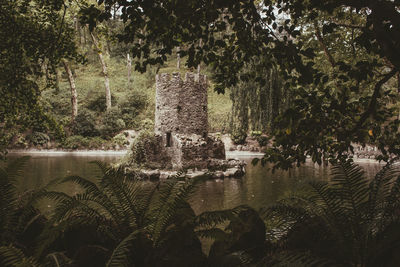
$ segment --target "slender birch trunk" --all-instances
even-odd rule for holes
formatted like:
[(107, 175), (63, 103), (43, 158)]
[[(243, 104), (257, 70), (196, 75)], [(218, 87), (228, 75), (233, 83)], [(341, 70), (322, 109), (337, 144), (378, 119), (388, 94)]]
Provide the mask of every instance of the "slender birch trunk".
[(60, 79), (61, 75), (60, 70), (58, 67), (56, 70), (56, 88), (55, 88), (57, 95), (60, 91)]
[(80, 27), (80, 43), (82, 48), (84, 48), (84, 47), (86, 44), (86, 30), (84, 26), (82, 27)]
[(72, 117), (71, 118), (73, 122), (78, 113), (78, 107), (77, 92), (74, 78), (71, 70), (68, 64), (68, 61), (66, 60), (62, 60), (63, 64), (68, 77), (69, 85), (70, 83), (71, 97), (72, 113)]
[[(197, 74), (200, 74), (201, 68), (201, 63), (199, 63), (197, 67)], [(200, 39), (199, 43), (199, 47), (202, 47), (202, 39)]]
[(180, 69), (181, 62), (180, 53), (179, 54), (180, 50), (180, 46), (178, 46), (177, 49), (177, 68)]
[(128, 78), (127, 76), (128, 82), (128, 88), (130, 88), (131, 80), (132, 63), (132, 61), (130, 57), (129, 53), (127, 53), (127, 62)]
[(104, 81), (106, 93), (106, 107), (108, 111), (111, 107), (111, 92), (109, 82), (108, 72), (107, 69), (107, 65), (103, 57), (103, 55), (98, 42), (96, 38), (92, 32), (90, 34), (94, 45), (97, 51), (98, 56), (101, 64), (102, 66), (102, 70), (104, 77)]

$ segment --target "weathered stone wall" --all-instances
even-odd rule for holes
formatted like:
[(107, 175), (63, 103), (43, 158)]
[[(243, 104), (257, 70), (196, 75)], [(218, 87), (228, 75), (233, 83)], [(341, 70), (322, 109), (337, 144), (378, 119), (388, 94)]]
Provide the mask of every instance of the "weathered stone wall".
[(178, 134), (174, 135), (172, 147), (168, 148), (167, 151), (168, 155), (171, 159), (172, 165), (174, 169), (189, 168), (198, 168), (203, 169), (207, 168), (210, 160), (213, 159), (225, 159), (225, 150), (224, 145), (221, 140), (216, 140), (212, 138), (208, 137), (205, 138), (199, 135), (186, 135)]
[(186, 73), (184, 81), (182, 80), (179, 73), (167, 74), (163, 73), (156, 76), (156, 100), (155, 123), (155, 132), (161, 134), (171, 133), (172, 134), (197, 134), (202, 136), (206, 136), (208, 132), (207, 99), (207, 85), (206, 76), (192, 73)]
[(211, 159), (225, 159), (225, 151), (223, 143), (208, 136), (207, 87), (207, 83), (206, 76), (187, 72), (183, 81), (178, 73), (171, 74), (160, 74), (156, 76), (156, 100), (155, 123), (155, 133), (162, 137), (160, 141), (161, 152), (166, 158), (170, 159), (170, 164), (173, 169), (189, 168), (193, 167), (198, 168), (207, 168)]

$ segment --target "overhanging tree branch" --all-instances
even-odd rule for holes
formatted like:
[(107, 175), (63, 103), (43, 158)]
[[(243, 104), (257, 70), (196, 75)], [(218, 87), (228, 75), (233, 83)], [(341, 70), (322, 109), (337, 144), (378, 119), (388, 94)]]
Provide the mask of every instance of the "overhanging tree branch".
[(374, 88), (374, 91), (371, 100), (367, 109), (361, 116), (359, 121), (357, 123), (352, 132), (354, 132), (358, 129), (361, 128), (364, 123), (368, 118), (374, 111), (376, 108), (378, 98), (380, 97), (381, 87), (395, 75), (395, 74), (399, 71), (395, 68), (388, 73), (379, 81), (377, 83)]
[(336, 25), (342, 27), (354, 29), (363, 29), (366, 27), (363, 25), (358, 25), (348, 24), (342, 23), (332, 22)]
[(316, 30), (315, 34), (328, 59), (328, 60), (332, 66), (333, 67), (335, 67), (335, 61), (332, 56), (328, 49), (322, 36), (320, 30), (316, 21), (314, 22), (315, 32)]

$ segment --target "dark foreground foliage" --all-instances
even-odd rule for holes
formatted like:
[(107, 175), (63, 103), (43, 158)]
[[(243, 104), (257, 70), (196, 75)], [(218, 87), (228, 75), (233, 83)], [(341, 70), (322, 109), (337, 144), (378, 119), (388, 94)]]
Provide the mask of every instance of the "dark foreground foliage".
[[(205, 212), (196, 216), (187, 201), (203, 179), (184, 180), (178, 176), (174, 179), (156, 183), (139, 181), (126, 177), (122, 170), (109, 167), (99, 162), (94, 163), (100, 168), (99, 176), (89, 180), (78, 176), (72, 176), (57, 180), (38, 191), (18, 194), (16, 188), (17, 182), (27, 158), (21, 158), (0, 169), (0, 204), (1, 210), (0, 231), (0, 266), (7, 266), (366, 266), (397, 266), (399, 262), (400, 242), (400, 177), (393, 165), (387, 165), (372, 179), (367, 178), (360, 167), (349, 161), (340, 162), (332, 168), (332, 178), (330, 182), (311, 182), (305, 191), (282, 200), (270, 207), (257, 211), (245, 205), (226, 210)], [(55, 208), (47, 219), (35, 207), (38, 201), (48, 198), (55, 203)], [(72, 196), (59, 191), (50, 190), (53, 184), (68, 183), (79, 186), (78, 193)], [(207, 257), (204, 253), (199, 238), (210, 238), (214, 240)]]

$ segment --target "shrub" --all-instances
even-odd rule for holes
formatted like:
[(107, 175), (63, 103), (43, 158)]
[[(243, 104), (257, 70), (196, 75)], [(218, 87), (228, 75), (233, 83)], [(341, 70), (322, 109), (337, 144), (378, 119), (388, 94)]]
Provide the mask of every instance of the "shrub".
[(97, 129), (95, 125), (95, 118), (94, 114), (90, 111), (86, 109), (81, 109), (75, 119), (74, 123), (72, 127), (74, 134), (84, 136), (97, 136), (99, 135), (99, 131)]
[(262, 135), (262, 132), (260, 131), (251, 131), (251, 136), (254, 137), (258, 137)]
[(28, 129), (32, 129), (33, 132), (47, 132), (49, 129), (48, 121), (50, 120), (50, 116), (44, 112), (42, 108), (36, 108), (31, 111), (29, 115), (27, 115), (23, 125), (25, 127)]
[(67, 138), (66, 138), (62, 144), (62, 147), (66, 149), (101, 149), (105, 146), (107, 145), (107, 141), (103, 139), (100, 137), (84, 137), (79, 135), (75, 135)]
[(239, 128), (238, 128), (231, 130), (231, 137), (234, 144), (244, 144), (246, 140), (247, 136), (247, 132)]
[(128, 140), (126, 135), (124, 134), (126, 133), (121, 133), (113, 137), (112, 141), (114, 145), (117, 145), (121, 147), (129, 145), (129, 140)]
[(163, 153), (160, 144), (161, 140), (160, 137), (149, 131), (141, 131), (132, 144), (130, 162), (134, 165), (153, 169), (160, 168), (170, 168), (170, 160), (167, 154)]
[(133, 162), (139, 165), (143, 164), (147, 161), (147, 157), (146, 152), (147, 148), (157, 144), (157, 140), (154, 134), (148, 131), (143, 131), (139, 133), (138, 137), (134, 140), (131, 153)]
[(39, 145), (43, 145), (47, 144), (50, 140), (49, 136), (47, 134), (40, 132), (33, 132), (31, 135), (27, 136), (27, 138), (29, 141), (31, 143), (36, 146)]
[(121, 114), (120, 110), (116, 107), (114, 107), (105, 113), (103, 118), (102, 125), (100, 129), (102, 136), (108, 138), (113, 136), (118, 132), (124, 129), (125, 127), (125, 123), (123, 119), (121, 118)]
[[(105, 112), (106, 110), (106, 97), (104, 93), (105, 92), (89, 92), (88, 96), (87, 97), (87, 103), (86, 105), (87, 109), (100, 113), (101, 112)], [(112, 105), (116, 105), (116, 99), (114, 95), (111, 95), (111, 99)]]
[(73, 149), (84, 148), (88, 147), (89, 143), (89, 142), (88, 138), (79, 135), (76, 135), (68, 137), (64, 140), (63, 144), (63, 148), (69, 149)]
[(154, 129), (154, 120), (152, 120), (147, 118), (142, 121), (141, 121), (140, 125), (140, 129), (144, 130), (145, 131), (153, 131)]
[(26, 140), (26, 139), (23, 135), (19, 134), (17, 134), (14, 139), (14, 142), (15, 146), (25, 148), (28, 146), (28, 141), (30, 140)]
[(100, 137), (91, 137), (89, 138), (88, 139), (88, 148), (91, 149), (103, 149), (103, 148), (107, 143), (108, 142)]
[(258, 136), (256, 139), (261, 147), (263, 146), (267, 146), (269, 142), (269, 137), (264, 135), (260, 135), (262, 136)]
[(264, 146), (268, 145), (269, 139), (269, 137), (265, 135), (263, 135), (261, 131), (251, 131), (251, 136), (256, 139), (260, 146)]
[(138, 116), (146, 107), (148, 103), (148, 99), (146, 94), (137, 91), (133, 91), (127, 96), (125, 100), (121, 102), (119, 106), (121, 112), (122, 118), (126, 124), (127, 128), (137, 128), (139, 125), (139, 121)]

